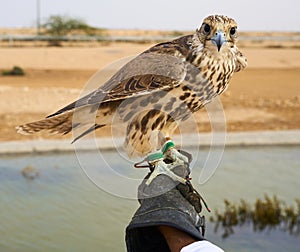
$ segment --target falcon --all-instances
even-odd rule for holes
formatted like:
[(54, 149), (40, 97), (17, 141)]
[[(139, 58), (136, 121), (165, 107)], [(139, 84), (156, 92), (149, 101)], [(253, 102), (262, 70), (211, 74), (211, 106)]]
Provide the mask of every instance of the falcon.
[(24, 134), (32, 134), (44, 130), (54, 133), (66, 134), (73, 130), (79, 133), (74, 141), (99, 128), (117, 123), (126, 123), (127, 128), (124, 146), (129, 156), (142, 156), (157, 150), (162, 143), (160, 139), (169, 139), (180, 122), (185, 120), (226, 90), (234, 73), (244, 69), (247, 64), (247, 60), (236, 45), (238, 37), (237, 30), (237, 23), (231, 18), (221, 15), (212, 15), (205, 18), (201, 26), (192, 34), (180, 37), (174, 40), (158, 44), (145, 51), (126, 64), (107, 81), (94, 91), (41, 120), (16, 127), (18, 132)]

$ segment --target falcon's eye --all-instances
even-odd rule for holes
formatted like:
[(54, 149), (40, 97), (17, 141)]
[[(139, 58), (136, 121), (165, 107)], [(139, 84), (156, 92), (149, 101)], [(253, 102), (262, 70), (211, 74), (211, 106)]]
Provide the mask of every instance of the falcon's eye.
[(233, 36), (236, 34), (236, 27), (232, 27), (230, 30), (230, 35)]
[(210, 25), (206, 24), (204, 24), (203, 30), (205, 34), (209, 34), (211, 30), (211, 29)]

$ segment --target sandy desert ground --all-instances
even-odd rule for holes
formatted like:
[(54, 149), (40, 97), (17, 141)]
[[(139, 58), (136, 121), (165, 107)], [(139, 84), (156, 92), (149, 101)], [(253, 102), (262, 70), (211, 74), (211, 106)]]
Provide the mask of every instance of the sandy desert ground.
[[(29, 47), (19, 48), (0, 48), (0, 70), (9, 69), (16, 65), (22, 67), (27, 75), (18, 77), (8, 76), (0, 76), (0, 141), (19, 140), (27, 140), (35, 138), (54, 138), (59, 136), (50, 136), (45, 133), (33, 136), (24, 136), (16, 133), (15, 126), (28, 122), (40, 119), (75, 100), (86, 87), (87, 82), (97, 71), (101, 71), (95, 84), (101, 83), (126, 60), (151, 46), (150, 44), (110, 43), (109, 45), (94, 47), (63, 47), (59, 48), (51, 47), (33, 48)], [(245, 71), (235, 74), (227, 91), (221, 98), (226, 117), (227, 131), (283, 130), (300, 128), (300, 48), (261, 48), (245, 47), (240, 48), (248, 58), (249, 66)], [(201, 132), (210, 131), (210, 123), (204, 110), (196, 115), (196, 120)], [(111, 133), (110, 129), (102, 129), (97, 135), (106, 135)], [(186, 133), (195, 129), (186, 127)], [(70, 134), (63, 138), (72, 138)]]

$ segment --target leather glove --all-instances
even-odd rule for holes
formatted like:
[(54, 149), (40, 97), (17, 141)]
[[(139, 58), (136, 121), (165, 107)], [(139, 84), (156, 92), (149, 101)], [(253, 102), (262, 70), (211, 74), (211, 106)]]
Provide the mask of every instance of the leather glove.
[(180, 164), (173, 162), (172, 158), (164, 158), (163, 162), (171, 168), (172, 172), (186, 181), (184, 184), (177, 181), (165, 174), (161, 174), (157, 176), (149, 183), (149, 178), (155, 168), (155, 164), (150, 165), (151, 172), (147, 175), (141, 184), (138, 189), (138, 196), (140, 205), (126, 229), (126, 240), (127, 250), (131, 252), (144, 251), (142, 252), (153, 251), (159, 252), (162, 251), (170, 251), (166, 242), (163, 236), (160, 232), (157, 227), (162, 225), (176, 228), (188, 234), (198, 241), (204, 240), (205, 222), (204, 216), (199, 216), (202, 209), (201, 201), (203, 200), (192, 186), (188, 178), (190, 173), (189, 164), (191, 161), (191, 155), (186, 152), (182, 151), (180, 153), (187, 157), (188, 161)]

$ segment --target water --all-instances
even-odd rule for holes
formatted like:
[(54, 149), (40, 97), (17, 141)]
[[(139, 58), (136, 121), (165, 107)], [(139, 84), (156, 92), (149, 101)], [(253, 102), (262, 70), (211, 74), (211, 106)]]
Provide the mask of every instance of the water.
[[(2, 156), (0, 164), (0, 251), (125, 251), (124, 231), (138, 205), (136, 200), (118, 197), (101, 190), (90, 181), (80, 167), (75, 154), (54, 154), (45, 155)], [(288, 204), (292, 204), (295, 198), (299, 198), (300, 180), (300, 146), (292, 147), (227, 148), (220, 166), (212, 178), (206, 183), (202, 185), (196, 184), (200, 173), (201, 161), (196, 164), (192, 172), (193, 182), (205, 198), (212, 209), (223, 207), (223, 198), (238, 202), (241, 197), (253, 203), (257, 197), (263, 197), (264, 193), (271, 195), (276, 194)], [(300, 237), (295, 237), (281, 231), (275, 230), (254, 233), (250, 227), (242, 227), (235, 230), (235, 234), (226, 239), (221, 238), (222, 232), (214, 233), (212, 224), (208, 223), (207, 238), (229, 251), (299, 251), (300, 245)], [(128, 166), (127, 162), (116, 153), (109, 152), (102, 154), (116, 167)], [(25, 179), (21, 174), (21, 170), (28, 165), (35, 167), (39, 172), (39, 177), (33, 180)], [(98, 169), (101, 165), (98, 160), (99, 153), (95, 152), (83, 153), (91, 168)], [(107, 176), (107, 181), (114, 185), (115, 181)], [(137, 171), (143, 176), (146, 171)], [(200, 152), (200, 160), (202, 155), (205, 150)], [(129, 167), (130, 172), (136, 172)], [(206, 213), (207, 218), (211, 214)]]

